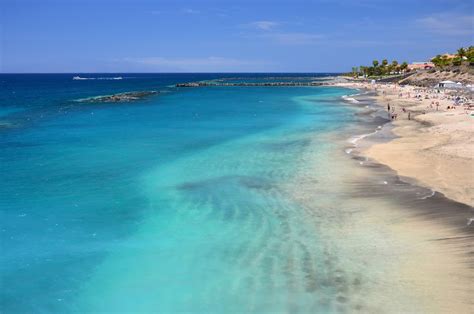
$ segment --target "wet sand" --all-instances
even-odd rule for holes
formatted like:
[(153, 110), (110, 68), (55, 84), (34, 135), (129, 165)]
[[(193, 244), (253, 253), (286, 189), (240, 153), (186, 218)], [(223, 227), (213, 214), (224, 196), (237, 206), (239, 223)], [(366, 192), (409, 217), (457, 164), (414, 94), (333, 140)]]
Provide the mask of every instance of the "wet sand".
[[(334, 238), (348, 237), (340, 245), (338, 249), (354, 256), (352, 263), (366, 265), (368, 271), (372, 268), (383, 268), (383, 273), (369, 285), (365, 286), (368, 293), (365, 311), (370, 313), (393, 308), (388, 312), (433, 313), (474, 313), (474, 303), (471, 298), (474, 293), (474, 223), (469, 225), (469, 219), (474, 216), (473, 208), (468, 204), (445, 197), (453, 194), (437, 192), (427, 184), (421, 184), (419, 179), (404, 177), (391, 162), (383, 166), (383, 158), (375, 158), (374, 150), (393, 150), (393, 143), (404, 139), (397, 130), (405, 123), (416, 123), (422, 125), (421, 121), (402, 121), (394, 123), (386, 123), (384, 108), (379, 105), (373, 91), (365, 94), (351, 97), (347, 102), (360, 108), (361, 122), (367, 125), (359, 130), (359, 134), (372, 134), (368, 136), (355, 136), (346, 145), (345, 150), (354, 166), (347, 177), (349, 188), (345, 191), (362, 208), (347, 215), (350, 222), (346, 221), (341, 227), (332, 229)], [(399, 152), (385, 152), (401, 163), (406, 156), (398, 157)], [(467, 196), (470, 191), (461, 191), (459, 195)], [(424, 159), (425, 163), (430, 164), (433, 159)], [(411, 163), (420, 162), (421, 160), (411, 160)], [(460, 164), (455, 160), (453, 167)], [(422, 149), (416, 145), (413, 150)], [(467, 173), (460, 174), (467, 178)], [(345, 203), (341, 199), (341, 207)]]

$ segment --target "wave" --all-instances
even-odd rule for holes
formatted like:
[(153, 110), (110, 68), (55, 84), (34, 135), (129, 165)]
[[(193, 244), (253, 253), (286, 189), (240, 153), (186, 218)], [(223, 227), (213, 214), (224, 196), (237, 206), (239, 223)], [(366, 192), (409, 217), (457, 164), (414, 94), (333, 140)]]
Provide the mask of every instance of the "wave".
[(431, 189), (429, 194), (419, 198), (422, 200), (426, 200), (425, 199), (433, 197), (436, 193), (436, 191), (432, 190)]
[(359, 101), (357, 99), (350, 97), (346, 95), (341, 97), (346, 101), (350, 102), (351, 103), (359, 103)]
[(124, 78), (120, 76), (116, 77), (85, 77), (75, 76), (71, 79), (76, 80), (121, 80)]
[(357, 146), (357, 142), (367, 137), (375, 134), (378, 133), (379, 130), (375, 130), (375, 131), (370, 133), (354, 136), (348, 141), (355, 146)]

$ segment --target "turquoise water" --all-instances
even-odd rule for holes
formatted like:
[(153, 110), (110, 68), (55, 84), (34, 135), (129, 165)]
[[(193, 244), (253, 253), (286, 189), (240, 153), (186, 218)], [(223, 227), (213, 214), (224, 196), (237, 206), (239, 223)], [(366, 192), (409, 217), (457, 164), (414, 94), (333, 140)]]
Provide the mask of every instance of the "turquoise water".
[[(303, 157), (309, 153), (324, 166), (335, 149), (339, 149), (329, 136), (340, 133), (355, 120), (353, 108), (343, 105), (339, 99), (348, 90), (328, 87), (231, 87), (176, 89), (168, 87), (174, 82), (195, 80), (197, 75), (143, 76), (117, 81), (71, 81), (72, 74), (42, 77), (2, 76), (1, 111), (0, 121), (9, 124), (0, 131), (1, 180), (0, 191), (2, 252), (1, 263), (2, 279), (1, 310), (6, 313), (29, 312), (174, 312), (181, 311), (206, 313), (241, 312), (312, 311), (331, 312), (334, 304), (323, 301), (337, 298), (337, 285), (320, 283), (325, 280), (324, 251), (327, 246), (304, 208), (289, 192), (306, 165)], [(77, 103), (71, 100), (116, 92), (158, 89), (166, 92), (138, 102), (114, 104)], [(332, 202), (321, 192), (321, 204)], [(201, 75), (198, 79), (210, 79), (222, 77)], [(316, 186), (319, 173), (314, 176)]]

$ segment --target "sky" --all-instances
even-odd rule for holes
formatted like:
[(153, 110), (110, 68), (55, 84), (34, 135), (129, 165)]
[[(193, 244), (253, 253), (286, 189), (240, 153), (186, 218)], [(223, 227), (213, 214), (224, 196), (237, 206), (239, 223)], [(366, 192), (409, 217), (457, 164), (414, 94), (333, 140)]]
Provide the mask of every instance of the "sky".
[(150, 72), (335, 72), (350, 71), (351, 67), (370, 64), (372, 60), (425, 61), (440, 53), (453, 52), (460, 47), (473, 45), (474, 0), (288, 0), (192, 1), (148, 0), (0, 0), (0, 73), (17, 73)]

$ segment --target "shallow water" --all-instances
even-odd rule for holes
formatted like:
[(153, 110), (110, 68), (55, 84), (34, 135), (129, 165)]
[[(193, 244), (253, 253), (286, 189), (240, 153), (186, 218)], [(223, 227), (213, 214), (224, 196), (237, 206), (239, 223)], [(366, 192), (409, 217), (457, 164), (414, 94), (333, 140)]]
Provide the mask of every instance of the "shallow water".
[[(2, 280), (1, 307), (4, 312), (171, 312), (186, 311), (206, 313), (239, 312), (329, 312), (352, 311), (395, 312), (396, 305), (408, 310), (423, 309), (424, 304), (402, 287), (395, 286), (389, 274), (398, 272), (398, 264), (391, 262), (394, 250), (406, 244), (378, 226), (368, 230), (367, 220), (378, 207), (400, 209), (399, 201), (387, 199), (383, 188), (393, 175), (388, 172), (373, 174), (343, 152), (350, 135), (375, 127), (360, 125), (370, 120), (361, 107), (345, 105), (340, 97), (352, 91), (329, 87), (233, 87), (173, 89), (171, 83), (224, 77), (218, 75), (142, 76), (116, 81), (103, 80), (71, 81), (72, 76), (2, 77), (2, 107), (15, 111), (3, 116), (2, 121), (12, 121), (16, 125), (3, 130), (0, 136), (2, 173), (0, 201), (2, 212)], [(70, 100), (119, 92), (152, 89), (167, 92), (133, 103), (101, 104), (77, 103)], [(430, 192), (407, 186), (404, 192), (416, 201)], [(395, 295), (398, 302), (389, 302)]]

